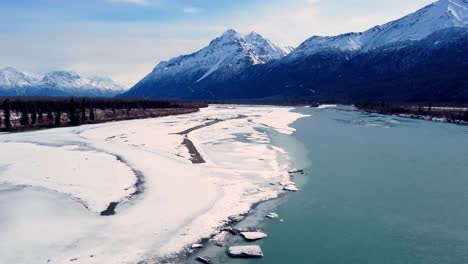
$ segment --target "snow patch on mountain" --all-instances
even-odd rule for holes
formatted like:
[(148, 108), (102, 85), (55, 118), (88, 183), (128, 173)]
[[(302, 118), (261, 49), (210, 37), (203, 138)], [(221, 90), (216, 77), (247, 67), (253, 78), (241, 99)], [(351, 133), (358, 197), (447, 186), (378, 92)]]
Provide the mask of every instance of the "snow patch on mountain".
[(91, 86), (97, 89), (102, 90), (107, 90), (122, 91), (126, 89), (113, 80), (108, 77), (97, 76), (93, 76), (88, 78), (88, 81)]
[(468, 0), (440, 0), (404, 17), (380, 26), (374, 27), (364, 32), (343, 34), (338, 36), (314, 36), (307, 40), (302, 44), (292, 53), (291, 57), (310, 55), (322, 50), (331, 48), (342, 51), (366, 51), (389, 44), (399, 42), (421, 40), (435, 32), (446, 28), (457, 27), (464, 27), (468, 26)]

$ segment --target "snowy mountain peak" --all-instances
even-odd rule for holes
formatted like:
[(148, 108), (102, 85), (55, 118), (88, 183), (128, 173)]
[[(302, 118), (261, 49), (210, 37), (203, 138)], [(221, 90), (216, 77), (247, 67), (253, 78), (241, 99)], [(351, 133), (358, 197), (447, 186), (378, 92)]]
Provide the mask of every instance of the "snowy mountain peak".
[(76, 72), (70, 71), (54, 71), (45, 75), (39, 85), (53, 87), (81, 89), (87, 90), (112, 91), (122, 92), (124, 88), (108, 77), (94, 76), (88, 78), (80, 76)]
[(214, 39), (210, 42), (209, 47), (215, 48), (215, 49), (219, 48), (223, 48), (223, 46), (230, 45), (237, 45), (244, 37), (243, 35), (232, 29), (230, 29), (224, 33), (220, 36)]
[(245, 36), (248, 38), (256, 38), (260, 37), (261, 39), (261, 35), (258, 33), (254, 31), (251, 32), (247, 35)]
[(84, 84), (84, 82), (82, 78), (76, 73), (71, 71), (52, 71), (54, 72), (47, 73), (44, 77), (41, 82), (41, 85), (45, 85), (55, 87), (64, 87), (69, 88), (74, 87), (78, 87)]
[(265, 39), (258, 33), (254, 31), (253, 31), (248, 34), (244, 36), (244, 38), (247, 42), (251, 43), (255, 41), (266, 41), (266, 39)]
[(150, 80), (157, 80), (169, 77), (179, 76), (179, 74), (190, 75), (191, 81), (195, 83), (201, 81), (215, 72), (219, 69), (229, 69), (230, 72), (236, 72), (248, 65), (263, 64), (273, 60), (279, 59), (287, 55), (291, 50), (290, 48), (277, 45), (259, 35), (258, 33), (252, 32), (247, 35), (240, 34), (235, 29), (229, 29), (220, 36), (211, 41), (208, 46), (192, 54), (177, 57), (165, 62), (161, 62), (142, 82)]
[(244, 40), (252, 46), (258, 54), (265, 56), (271, 56), (264, 59), (268, 60), (279, 59), (287, 55), (292, 51), (292, 47), (287, 47), (274, 44), (269, 40), (264, 38), (259, 34), (255, 32), (252, 32), (244, 37)]
[(73, 71), (69, 71), (57, 70), (58, 71), (53, 71), (48, 73), (43, 77), (45, 78), (80, 78), (80, 77), (77, 73)]
[(223, 37), (237, 36), (241, 36), (241, 34), (239, 34), (236, 30), (232, 29), (230, 29), (228, 30), (220, 36)]
[(88, 81), (91, 86), (101, 90), (109, 90), (120, 91), (120, 92), (124, 90), (124, 88), (113, 80), (107, 77), (97, 76), (93, 76), (88, 78)]
[(25, 72), (18, 71), (17, 69), (10, 67), (6, 67), (8, 68), (1, 69), (0, 72), (0, 87), (6, 89), (15, 88), (19, 88), (32, 85), (36, 83), (40, 80), (42, 76), (38, 74), (36, 74)]
[(376, 26), (364, 32), (354, 33), (349, 33), (331, 37), (314, 36), (303, 43), (293, 52), (295, 56), (301, 56), (311, 54), (324, 49), (335, 49), (345, 51), (370, 50), (385, 45), (397, 42), (420, 40), (435, 32), (446, 28), (457, 27), (464, 27), (468, 26), (468, 0), (440, 0), (404, 17), (380, 26)]
[(19, 73), (21, 72), (16, 69), (12, 67), (7, 67), (0, 70), (2, 72), (18, 73)]

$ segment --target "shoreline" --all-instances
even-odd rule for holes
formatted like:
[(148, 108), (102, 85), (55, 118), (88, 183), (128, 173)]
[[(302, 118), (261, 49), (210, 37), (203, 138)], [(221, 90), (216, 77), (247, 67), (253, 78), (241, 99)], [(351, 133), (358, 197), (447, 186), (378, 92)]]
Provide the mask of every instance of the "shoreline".
[[(204, 252), (208, 251), (210, 252), (217, 251), (216, 257), (222, 254), (228, 257), (226, 253), (227, 249), (226, 245), (238, 243), (242, 245), (246, 241), (239, 235), (235, 235), (225, 230), (228, 229), (238, 230), (247, 229), (261, 229), (260, 226), (266, 215), (265, 211), (271, 212), (287, 199), (287, 197), (292, 194), (285, 192), (278, 194), (278, 196), (264, 201), (259, 201), (253, 204), (247, 213), (238, 216), (243, 218), (236, 221), (234, 220), (218, 228), (210, 237), (202, 238), (198, 243), (204, 246), (199, 249), (193, 249), (188, 245), (172, 258), (162, 259), (163, 260), (169, 260), (169, 263), (183, 264), (191, 260), (195, 261), (198, 256), (207, 256)], [(218, 235), (223, 237), (221, 239), (217, 239)], [(219, 242), (223, 246), (215, 245)], [(255, 245), (255, 241), (250, 243)]]
[[(276, 181), (274, 188), (277, 188), (272, 195), (267, 198), (261, 198), (249, 204), (249, 208), (242, 211), (241, 213), (231, 214), (228, 221), (224, 221), (223, 225), (218, 225), (212, 232), (202, 237), (196, 241), (186, 244), (184, 248), (177, 252), (161, 258), (157, 258), (156, 261), (162, 261), (162, 263), (182, 263), (194, 257), (195, 259), (199, 250), (191, 248), (191, 245), (196, 244), (202, 244), (203, 246), (202, 250), (204, 250), (208, 244), (224, 233), (226, 228), (241, 225), (255, 213), (257, 208), (258, 208), (265, 204), (274, 203), (283, 199), (288, 196), (289, 192), (283, 189), (284, 188)], [(272, 133), (280, 134), (286, 137), (290, 137), (292, 133), (291, 129), (296, 130), (290, 126), (291, 124), (304, 117), (308, 117), (305, 115), (301, 115), (287, 123), (283, 124), (288, 128), (275, 126), (274, 124), (269, 125), (259, 122), (254, 128), (263, 134), (265, 132), (260, 130), (266, 129), (270, 131), (268, 138), (272, 141)], [(286, 150), (270, 141), (267, 145), (273, 148), (285, 158), (288, 162), (283, 162), (276, 158), (275, 161), (282, 167), (281, 171), (287, 175), (287, 180), (292, 180), (294, 179), (293, 175), (289, 173), (289, 170), (293, 168), (292, 165), (291, 155), (285, 151)], [(228, 121), (249, 118), (249, 116), (238, 115), (222, 120), (210, 121), (206, 126), (202, 124), (187, 130), (189, 132), (197, 131), (202, 128), (208, 127)], [(254, 106), (234, 105), (223, 105), (222, 107), (232, 108), (252, 107)], [(297, 107), (287, 107), (289, 108), (288, 112), (295, 113), (294, 111)], [(264, 107), (268, 108), (274, 106), (256, 106), (262, 108)], [(268, 182), (268, 186), (272, 187), (272, 182)], [(204, 148), (200, 148), (200, 152), (202, 152)], [(196, 144), (201, 142), (195, 141)], [(183, 135), (188, 136), (184, 132)], [(253, 121), (248, 120), (249, 123)], [(263, 143), (255, 143), (259, 144)]]
[[(281, 216), (277, 219), (269, 219), (265, 217), (268, 213), (273, 212), (283, 203), (287, 202), (287, 198), (295, 194), (288, 191), (282, 190), (277, 196), (270, 199), (253, 203), (248, 211), (242, 215), (238, 215), (243, 218), (239, 218), (218, 228), (210, 237), (204, 238), (198, 242), (204, 247), (197, 249), (192, 249), (189, 245), (180, 252), (178, 256), (164, 260), (170, 260), (170, 263), (182, 264), (191, 261), (198, 263), (197, 256), (209, 256), (213, 261), (213, 257), (217, 258), (223, 256), (229, 259), (227, 252), (227, 245), (243, 245), (247, 243), (239, 234), (235, 235), (225, 230), (232, 229), (237, 230), (262, 229), (262, 221), (283, 221)], [(271, 142), (270, 145), (280, 148), (284, 151), (284, 157), (289, 161), (285, 162), (280, 160), (276, 160), (286, 166), (289, 177), (289, 180), (297, 184), (298, 176), (294, 173), (288, 173), (292, 170), (302, 166), (308, 166), (297, 157), (293, 157), (299, 153), (293, 153), (289, 150), (284, 149), (285, 146), (278, 145), (277, 142)], [(283, 134), (273, 127), (263, 124), (269, 131), (270, 140), (273, 133)], [(299, 181), (301, 187), (304, 182), (304, 178), (307, 173), (302, 172), (299, 177), (303, 178)], [(305, 118), (310, 116), (305, 115), (288, 124), (289, 127), (300, 119)], [(247, 242), (249, 245), (258, 244), (254, 242)], [(281, 135), (284, 137), (288, 137), (292, 138), (292, 135)], [(295, 107), (289, 111), (295, 111), (299, 108)], [(214, 263), (218, 263), (216, 260)]]
[[(203, 247), (196, 249), (191, 248), (191, 245), (187, 245), (179, 252), (174, 254), (170, 257), (163, 257), (157, 260), (162, 261), (170, 261), (167, 263), (171, 263), (182, 264), (189, 260), (195, 260), (198, 255), (197, 252), (200, 253), (206, 250), (208, 247), (213, 246), (213, 248), (224, 248), (209, 243), (214, 241), (221, 242), (221, 241), (214, 239), (223, 232), (227, 232), (226, 234), (230, 234), (224, 229), (231, 228), (235, 229), (237, 225), (241, 225), (245, 223), (245, 221), (256, 214), (256, 210), (263, 205), (270, 203), (274, 203), (276, 201), (280, 201), (288, 196), (288, 192), (280, 193), (278, 197), (263, 201), (259, 201), (253, 204), (252, 205), (250, 210), (244, 214), (240, 215), (232, 216), (235, 217), (242, 217), (242, 218), (231, 220), (224, 225), (220, 227), (208, 237), (203, 238), (198, 241)], [(240, 239), (240, 236), (236, 236), (231, 234), (233, 236)]]

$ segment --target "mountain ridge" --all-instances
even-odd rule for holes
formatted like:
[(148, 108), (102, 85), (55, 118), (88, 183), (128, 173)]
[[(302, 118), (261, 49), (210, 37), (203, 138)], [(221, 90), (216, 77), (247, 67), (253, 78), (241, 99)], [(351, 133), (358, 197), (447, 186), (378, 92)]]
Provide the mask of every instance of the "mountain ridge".
[(84, 96), (111, 97), (123, 92), (126, 89), (107, 77), (93, 76), (88, 78), (83, 77), (72, 71), (53, 71), (43, 75), (21, 71), (11, 67), (0, 69), (0, 95), (17, 96), (66, 96)]
[[(458, 94), (460, 99), (468, 101), (468, 77), (463, 69), (466, 65), (465, 54), (468, 49), (459, 43), (466, 43), (468, 23), (468, 0), (439, 0), (399, 19), (369, 29), (363, 32), (342, 34), (337, 36), (313, 36), (305, 41), (295, 49), (280, 57), (256, 64), (253, 56), (245, 56), (250, 62), (236, 68), (231, 65), (224, 67), (212, 62), (213, 69), (203, 67), (198, 64), (186, 65), (182, 74), (174, 72), (170, 75), (160, 74), (163, 68), (158, 65), (153, 72), (122, 96), (188, 99), (226, 100), (293, 97), (304, 100), (320, 100), (353, 101), (361, 99), (418, 100), (437, 100), (442, 97), (452, 101), (458, 99), (447, 94), (450, 90), (440, 87), (433, 87), (436, 83), (440, 86), (452, 87), (454, 94)], [(228, 30), (225, 34), (211, 41), (209, 46), (196, 53), (175, 58), (166, 63), (171, 64), (178, 63), (180, 59), (190, 58), (211, 49), (212, 54), (216, 52), (217, 44), (227, 36), (235, 36), (236, 41), (241, 39), (236, 31)], [(440, 69), (431, 65), (431, 61), (439, 63)]]
[(468, 0), (440, 0), (424, 7), (416, 11), (401, 18), (389, 22), (382, 25), (375, 26), (363, 32), (352, 32), (334, 36), (313, 36), (302, 43), (290, 56), (306, 56), (325, 48), (335, 48), (342, 51), (368, 51), (372, 49), (392, 43), (408, 41), (420, 40), (441, 29), (453, 27), (464, 27), (468, 26)]
[[(161, 91), (161, 95), (165, 93), (170, 96), (180, 92), (189, 93), (193, 92), (192, 87), (203, 81), (226, 79), (240, 72), (246, 68), (253, 65), (264, 64), (274, 60), (277, 60), (289, 54), (291, 48), (280, 46), (263, 37), (256, 32), (252, 32), (246, 35), (241, 34), (231, 28), (218, 37), (214, 39), (205, 47), (191, 54), (179, 56), (167, 61), (160, 62), (153, 70), (153, 71), (134, 86), (131, 91), (126, 93), (127, 96), (148, 96), (144, 94), (132, 93), (139, 87), (144, 87), (149, 83), (156, 83)], [(178, 91), (174, 91), (175, 87), (183, 87)]]

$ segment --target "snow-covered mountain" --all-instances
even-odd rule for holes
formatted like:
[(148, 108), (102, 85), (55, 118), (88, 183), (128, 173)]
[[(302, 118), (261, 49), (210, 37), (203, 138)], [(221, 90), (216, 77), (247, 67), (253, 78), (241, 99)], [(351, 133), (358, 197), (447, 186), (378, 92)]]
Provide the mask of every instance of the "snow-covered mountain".
[(147, 78), (150, 79), (155, 79), (182, 74), (186, 74), (195, 71), (204, 73), (194, 81), (198, 82), (202, 80), (218, 70), (229, 68), (235, 71), (247, 65), (263, 64), (275, 59), (279, 59), (288, 54), (292, 49), (279, 46), (262, 37), (257, 33), (253, 32), (247, 35), (242, 35), (231, 28), (222, 35), (210, 42), (209, 46), (202, 49), (195, 53), (174, 58), (166, 62), (161, 62)]
[(368, 51), (386, 45), (398, 42), (414, 41), (423, 39), (433, 33), (446, 28), (459, 27), (464, 27), (468, 26), (468, 0), (440, 0), (400, 19), (387, 23), (383, 25), (374, 27), (364, 32), (343, 34), (338, 36), (314, 36), (302, 43), (290, 56), (294, 58), (310, 55), (325, 49), (336, 49), (340, 51)]
[(37, 83), (42, 79), (42, 75), (25, 72), (22, 72), (10, 67), (6, 67), (8, 68), (0, 69), (0, 89), (11, 89), (18, 88), (35, 85)]
[(220, 36), (211, 41), (208, 46), (192, 54), (180, 56), (158, 64), (153, 71), (130, 90), (128, 95), (133, 96), (147, 96), (152, 93), (151, 89), (164, 89), (164, 88), (176, 90), (178, 85), (186, 87), (199, 83), (208, 79), (217, 80), (221, 80), (238, 73), (252, 65), (264, 64), (273, 60), (278, 60), (290, 53), (293, 48), (279, 46), (264, 38), (257, 33), (253, 32), (246, 35), (241, 34), (232, 29), (230, 29)]
[(96, 89), (105, 90), (112, 90), (121, 92), (126, 89), (125, 88), (117, 83), (115, 81), (108, 77), (98, 76), (92, 76), (88, 78), (89, 84)]
[(88, 84), (87, 80), (78, 75), (77, 73), (69, 71), (54, 71), (46, 74), (43, 78), (38, 85), (51, 88), (64, 89), (86, 87), (86, 89)]
[(254, 33), (244, 36), (231, 30), (211, 42), (209, 46), (193, 54), (176, 58), (158, 65), (155, 70), (123, 96), (136, 96), (166, 98), (228, 100), (250, 100), (254, 99), (281, 100), (339, 101), (348, 103), (363, 100), (381, 100), (439, 102), (466, 102), (468, 98), (468, 82), (466, 72), (466, 63), (468, 59), (468, 0), (440, 0), (402, 18), (360, 33), (350, 33), (337, 36), (325, 37), (313, 36), (292, 51), (274, 45)]
[(126, 90), (109, 78), (96, 76), (88, 78), (83, 77), (72, 71), (54, 71), (44, 75), (29, 73), (20, 71), (10, 67), (0, 70), (0, 95), (19, 96), (36, 95), (49, 96), (114, 96)]

